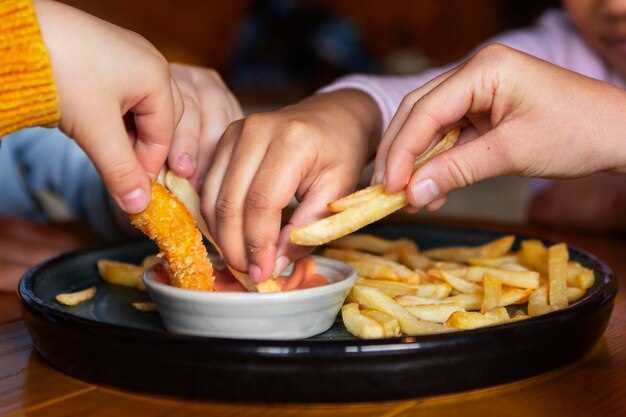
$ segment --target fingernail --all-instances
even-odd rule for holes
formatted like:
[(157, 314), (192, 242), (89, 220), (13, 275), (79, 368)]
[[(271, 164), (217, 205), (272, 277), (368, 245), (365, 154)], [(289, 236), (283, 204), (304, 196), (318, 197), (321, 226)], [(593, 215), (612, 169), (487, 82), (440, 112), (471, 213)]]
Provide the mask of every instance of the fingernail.
[(283, 271), (287, 266), (290, 262), (290, 260), (285, 256), (279, 256), (276, 261), (275, 264), (273, 275), (277, 276), (278, 275), (283, 272)]
[(122, 205), (124, 210), (130, 213), (136, 213), (140, 212), (144, 210), (148, 204), (148, 200), (146, 192), (142, 188), (138, 188), (124, 195), (121, 200)]
[(414, 202), (413, 204), (418, 207), (423, 207), (435, 200), (439, 195), (439, 190), (437, 185), (432, 179), (428, 178), (418, 182), (411, 188), (411, 192)]
[(182, 153), (177, 159), (177, 164), (179, 169), (186, 171), (192, 171), (194, 168), (194, 162), (190, 154), (188, 153)]
[(261, 282), (261, 274), (262, 272), (260, 267), (256, 265), (253, 264), (249, 266), (248, 273), (250, 278), (255, 282)]

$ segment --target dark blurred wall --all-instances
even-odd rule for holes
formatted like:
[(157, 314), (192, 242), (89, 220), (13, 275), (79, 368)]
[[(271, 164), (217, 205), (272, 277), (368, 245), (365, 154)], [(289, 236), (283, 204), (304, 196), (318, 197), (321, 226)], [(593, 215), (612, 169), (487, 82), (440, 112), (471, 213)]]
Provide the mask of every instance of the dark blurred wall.
[[(424, 55), (433, 65), (460, 58), (483, 40), (509, 27), (527, 24), (547, 6), (558, 1), (513, 0), (299, 0), (304, 3), (321, 4), (339, 15), (352, 21), (374, 59), (382, 62), (387, 55), (397, 49), (414, 49)], [(233, 45), (238, 29), (252, 2), (248, 0), (63, 0), (67, 3), (112, 22), (140, 33), (151, 41), (171, 60), (198, 64), (225, 70), (232, 57)]]

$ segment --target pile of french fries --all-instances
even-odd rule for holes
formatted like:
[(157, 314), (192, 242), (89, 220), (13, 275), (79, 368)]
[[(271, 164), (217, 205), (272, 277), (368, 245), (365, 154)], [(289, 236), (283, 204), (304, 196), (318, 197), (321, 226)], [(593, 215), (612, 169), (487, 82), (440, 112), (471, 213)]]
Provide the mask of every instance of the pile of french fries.
[(324, 251), (324, 255), (350, 264), (357, 272), (358, 278), (341, 311), (344, 324), (347, 330), (356, 337), (370, 339), (407, 335), (411, 336), (438, 333), (489, 326), (536, 316), (567, 307), (571, 303), (580, 299), (593, 284), (595, 279), (593, 271), (576, 262), (570, 261), (567, 247), (563, 242), (546, 248), (540, 240), (523, 240), (519, 252), (511, 252), (515, 236), (507, 236), (477, 247), (449, 247), (420, 251), (415, 243), (407, 239), (389, 240), (366, 234), (353, 234), (331, 242)]

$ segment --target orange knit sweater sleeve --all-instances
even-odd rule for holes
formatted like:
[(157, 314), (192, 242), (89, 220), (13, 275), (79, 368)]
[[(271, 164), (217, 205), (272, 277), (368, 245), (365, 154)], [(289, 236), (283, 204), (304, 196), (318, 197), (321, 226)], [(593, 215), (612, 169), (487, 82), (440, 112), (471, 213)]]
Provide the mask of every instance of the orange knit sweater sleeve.
[(49, 57), (41, 35), (32, 0), (0, 0), (0, 137), (19, 129), (32, 126), (52, 126), (60, 119), (60, 113), (58, 99)]

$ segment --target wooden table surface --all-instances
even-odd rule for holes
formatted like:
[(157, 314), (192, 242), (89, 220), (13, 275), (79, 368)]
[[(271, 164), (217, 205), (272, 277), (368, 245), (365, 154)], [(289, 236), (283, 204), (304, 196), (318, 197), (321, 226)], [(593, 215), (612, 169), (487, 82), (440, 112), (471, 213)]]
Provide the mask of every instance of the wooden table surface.
[[(27, 331), (19, 317), (19, 305), (14, 295), (0, 295), (0, 415), (19, 416), (23, 415), (44, 416), (197, 416), (204, 415), (229, 416), (402, 416), (448, 416), (481, 417), (493, 415), (504, 416), (626, 416), (626, 295), (620, 290), (609, 326), (603, 338), (587, 357), (575, 364), (548, 374), (506, 385), (457, 394), (395, 402), (333, 405), (285, 404), (243, 404), (180, 400), (175, 398), (140, 395), (86, 383), (64, 375), (48, 366), (34, 351)], [(564, 241), (592, 252), (607, 262), (614, 270), (620, 280), (626, 275), (626, 241), (621, 239), (589, 236), (584, 234), (556, 232), (527, 227), (511, 226), (505, 230)]]

